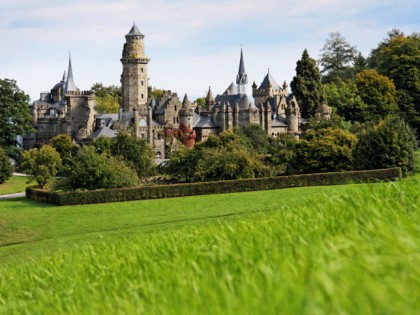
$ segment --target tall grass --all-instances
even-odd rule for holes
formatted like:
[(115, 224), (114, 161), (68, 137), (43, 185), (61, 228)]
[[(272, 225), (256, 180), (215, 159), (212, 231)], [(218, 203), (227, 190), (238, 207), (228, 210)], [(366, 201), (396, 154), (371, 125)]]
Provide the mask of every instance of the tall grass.
[(221, 221), (155, 233), (142, 237), (98, 243), (65, 253), (40, 259), (31, 263), (0, 268), (0, 314), (55, 314), (59, 313), (80, 314), (417, 314), (420, 307), (420, 236), (419, 215), (420, 199), (417, 186), (409, 182), (367, 186), (331, 201), (292, 209), (285, 208), (278, 199), (278, 208), (283, 210), (248, 215), (237, 220)]

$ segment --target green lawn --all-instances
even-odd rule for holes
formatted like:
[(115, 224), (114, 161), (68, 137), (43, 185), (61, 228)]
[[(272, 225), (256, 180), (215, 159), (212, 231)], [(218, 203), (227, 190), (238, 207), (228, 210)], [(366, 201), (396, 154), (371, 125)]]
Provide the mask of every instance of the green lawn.
[(12, 176), (12, 177), (2, 184), (0, 184), (0, 195), (12, 194), (15, 193), (24, 192), (27, 185), (27, 177), (21, 176)]
[[(420, 193), (420, 172), (414, 176), (395, 183), (310, 187), (254, 192), (62, 207), (17, 198), (13, 200), (0, 200), (0, 314), (93, 314), (355, 314), (416, 314), (420, 306), (420, 228), (419, 221)], [(416, 152), (419, 169), (420, 151)]]
[[(420, 307), (420, 239), (418, 178), (393, 183), (323, 187), (312, 187), (236, 194), (193, 197), (86, 206), (56, 207), (19, 200), (3, 202), (0, 212), (5, 227), (15, 215), (26, 228), (22, 230), (14, 223), (14, 232), (24, 244), (3, 247), (0, 253), (5, 263), (0, 269), (0, 314), (307, 314), (417, 314)], [(15, 252), (23, 263), (4, 255), (12, 247), (25, 250)], [(35, 257), (40, 249), (57, 252), (28, 262), (28, 257)], [(11, 233), (3, 239), (5, 245), (13, 239)]]

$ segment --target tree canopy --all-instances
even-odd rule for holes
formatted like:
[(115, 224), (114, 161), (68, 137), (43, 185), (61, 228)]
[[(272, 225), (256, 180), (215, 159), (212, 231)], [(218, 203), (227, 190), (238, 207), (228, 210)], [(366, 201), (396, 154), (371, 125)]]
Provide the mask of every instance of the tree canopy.
[(94, 83), (91, 88), (95, 92), (96, 110), (99, 113), (117, 113), (121, 103), (122, 98), (122, 94), (121, 87), (115, 85), (105, 86), (101, 83)]
[(296, 98), (300, 107), (301, 114), (303, 118), (308, 118), (314, 115), (316, 108), (323, 102), (323, 86), (322, 88), (320, 73), (315, 60), (310, 57), (307, 50), (305, 49), (302, 54), (301, 59), (297, 61), (296, 69), (296, 73), (290, 85), (291, 85), (292, 93)]
[(3, 147), (7, 155), (15, 158), (18, 151), (17, 144), (18, 146), (17, 138), (19, 135), (23, 136), (33, 131), (34, 131), (31, 124), (32, 118), (29, 109), (29, 96), (19, 89), (15, 80), (4, 79), (0, 79), (0, 146)]

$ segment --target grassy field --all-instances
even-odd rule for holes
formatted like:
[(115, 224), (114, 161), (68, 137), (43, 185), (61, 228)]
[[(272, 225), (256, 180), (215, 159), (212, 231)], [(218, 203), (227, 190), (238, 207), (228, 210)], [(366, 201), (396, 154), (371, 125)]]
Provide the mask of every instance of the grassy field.
[[(318, 194), (318, 202), (303, 202), (297, 207), (282, 206), (282, 199), (272, 198), (271, 203), (259, 208), (265, 212), (243, 214), (232, 220), (204, 220), (204, 213), (196, 224), (162, 227), (145, 234), (137, 233), (128, 238), (112, 237), (53, 255), (48, 255), (31, 262), (0, 267), (0, 313), (9, 314), (20, 313), (45, 314), (69, 313), (74, 314), (319, 314), (417, 314), (420, 307), (420, 242), (418, 180), (387, 184), (350, 187), (346, 194), (336, 195), (328, 201)], [(258, 198), (260, 193), (236, 194), (236, 201), (251, 195), (248, 201)], [(190, 199), (191, 204), (201, 201), (194, 198), (174, 199), (180, 206), (185, 199)], [(294, 189), (302, 195), (306, 193), (306, 189)], [(219, 195), (222, 200), (233, 195)], [(262, 196), (257, 205), (268, 196)]]
[(27, 178), (23, 176), (12, 176), (12, 177), (2, 184), (0, 184), (0, 195), (12, 194), (15, 193), (24, 192), (27, 185)]
[(57, 207), (20, 198), (0, 201), (0, 314), (202, 314), (416, 314), (420, 306), (420, 233), (419, 218), (420, 196), (420, 172), (397, 183), (311, 187), (255, 192), (79, 206)]

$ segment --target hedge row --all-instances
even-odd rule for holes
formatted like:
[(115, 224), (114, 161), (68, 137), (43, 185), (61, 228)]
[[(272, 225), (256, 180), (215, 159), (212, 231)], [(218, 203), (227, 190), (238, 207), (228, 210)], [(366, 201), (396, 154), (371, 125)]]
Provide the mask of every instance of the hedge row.
[(395, 180), (401, 178), (401, 168), (391, 168), (375, 170), (311, 174), (238, 180), (176, 184), (166, 185), (159, 185), (138, 187), (74, 192), (50, 192), (31, 187), (26, 188), (26, 197), (34, 200), (52, 203), (58, 205), (70, 205), (98, 203), (163, 198), (211, 194), (241, 192), (276, 189), (294, 187), (328, 185)]

